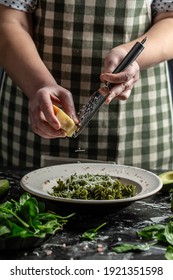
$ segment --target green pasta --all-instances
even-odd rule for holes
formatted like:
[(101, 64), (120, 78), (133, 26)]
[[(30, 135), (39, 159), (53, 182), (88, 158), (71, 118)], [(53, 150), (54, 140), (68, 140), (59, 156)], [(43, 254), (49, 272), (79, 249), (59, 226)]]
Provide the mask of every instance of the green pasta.
[(69, 177), (66, 181), (60, 180), (62, 179), (57, 179), (57, 185), (52, 188), (52, 192), (49, 193), (50, 195), (63, 198), (77, 199), (90, 200), (106, 200), (121, 199), (125, 198), (132, 197), (136, 194), (136, 186), (132, 184), (124, 185), (121, 181), (117, 179), (113, 179), (111, 176), (107, 175), (92, 174), (88, 173), (83, 175), (78, 175), (75, 173)]

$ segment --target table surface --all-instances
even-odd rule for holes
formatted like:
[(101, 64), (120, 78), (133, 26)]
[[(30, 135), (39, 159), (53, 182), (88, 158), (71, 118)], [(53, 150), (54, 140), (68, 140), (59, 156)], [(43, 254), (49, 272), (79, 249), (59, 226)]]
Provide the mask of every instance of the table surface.
[[(140, 230), (146, 226), (158, 223), (165, 223), (172, 214), (171, 210), (171, 206), (169, 193), (160, 192), (150, 197), (119, 208), (103, 206), (103, 207), (92, 206), (86, 209), (86, 206), (73, 209), (62, 206), (56, 202), (48, 201), (46, 202), (49, 209), (54, 210), (59, 214), (64, 215), (69, 214), (75, 211), (76, 214), (70, 219), (62, 231), (57, 232), (57, 234), (37, 248), (27, 250), (15, 251), (0, 251), (0, 260), (28, 260), (41, 260), (39, 259), (48, 260), (72, 260), (70, 259), (79, 260), (143, 260), (148, 259), (155, 260), (160, 260), (164, 259), (165, 248), (163, 246), (159, 245), (152, 246), (150, 250), (139, 252), (116, 253), (112, 251), (112, 248), (119, 243), (139, 243), (143, 242), (137, 235), (137, 231)], [(13, 170), (1, 169), (0, 178), (6, 178), (10, 180), (11, 188), (6, 198), (7, 199), (18, 199), (23, 192), (24, 192), (20, 185), (20, 178), (31, 170)], [(95, 228), (106, 221), (106, 225), (100, 229), (96, 239), (92, 241), (85, 241), (81, 239), (82, 233), (89, 229)]]

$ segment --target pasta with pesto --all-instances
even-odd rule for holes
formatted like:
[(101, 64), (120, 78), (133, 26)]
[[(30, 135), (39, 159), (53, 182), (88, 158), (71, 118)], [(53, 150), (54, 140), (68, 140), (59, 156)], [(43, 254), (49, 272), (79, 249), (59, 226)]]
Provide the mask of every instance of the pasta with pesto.
[(92, 200), (104, 200), (121, 199), (131, 197), (136, 194), (136, 186), (132, 184), (125, 185), (121, 181), (117, 179), (113, 179), (111, 176), (107, 175), (92, 174), (88, 173), (83, 175), (78, 175), (75, 173), (69, 177), (66, 181), (60, 180), (62, 179), (57, 179), (57, 185), (53, 186), (52, 191), (53, 192), (49, 192), (50, 195), (63, 198), (77, 199)]

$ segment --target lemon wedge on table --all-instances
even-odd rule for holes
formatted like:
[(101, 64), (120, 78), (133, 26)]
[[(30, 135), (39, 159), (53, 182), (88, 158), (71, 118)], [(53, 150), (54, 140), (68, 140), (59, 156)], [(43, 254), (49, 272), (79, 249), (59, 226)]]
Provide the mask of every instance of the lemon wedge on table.
[(8, 191), (10, 187), (10, 185), (9, 180), (5, 179), (0, 179), (0, 199), (1, 197), (1, 196), (5, 195)]
[(173, 189), (173, 171), (166, 171), (168, 172), (161, 173), (159, 176), (163, 184), (162, 190), (164, 191), (168, 191), (172, 189)]

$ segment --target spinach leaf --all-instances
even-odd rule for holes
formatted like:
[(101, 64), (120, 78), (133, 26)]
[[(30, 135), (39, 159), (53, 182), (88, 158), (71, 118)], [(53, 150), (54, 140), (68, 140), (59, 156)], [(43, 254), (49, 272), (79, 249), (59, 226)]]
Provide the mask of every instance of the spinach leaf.
[(140, 231), (137, 232), (137, 234), (141, 237), (145, 238), (146, 239), (154, 239), (154, 240), (166, 242), (166, 239), (164, 233), (165, 229), (165, 225), (159, 224), (153, 224), (155, 225), (148, 226), (144, 228)]
[(101, 225), (94, 229), (90, 229), (83, 233), (82, 235), (82, 239), (85, 240), (94, 240), (95, 239), (97, 235), (97, 231), (102, 227), (107, 224), (105, 223), (101, 224)]
[(45, 205), (41, 202), (37, 201), (36, 197), (32, 197), (29, 193), (25, 193), (20, 197), (19, 202), (13, 200), (7, 201), (4, 203), (0, 204), (0, 236), (5, 239), (13, 237), (19, 237), (23, 238), (32, 237), (44, 237), (48, 234), (54, 234), (57, 230), (62, 229), (64, 224), (68, 223), (68, 218), (73, 217), (74, 213), (65, 217), (58, 215), (53, 212), (45, 212)]
[(13, 237), (19, 237), (17, 236), (24, 237), (28, 234), (29, 230), (28, 229), (17, 225), (18, 224), (13, 223), (12, 230), (11, 228), (11, 233)]
[(168, 246), (165, 254), (165, 258), (168, 260), (173, 260), (173, 246)]
[(166, 239), (169, 244), (173, 245), (173, 222), (171, 221), (167, 223), (165, 227), (165, 231), (164, 234)]
[(1, 236), (5, 234), (10, 232), (10, 230), (7, 226), (3, 225), (5, 226), (0, 226), (0, 236)]
[(17, 222), (21, 224), (25, 227), (28, 228), (26, 227), (30, 227), (29, 226), (25, 221), (21, 219), (19, 215), (18, 215), (14, 212), (11, 210), (7, 208), (1, 209), (2, 212), (9, 214), (11, 214), (11, 217), (15, 219), (14, 220), (16, 219), (16, 223)]
[[(118, 245), (112, 249), (114, 251), (118, 253), (119, 252), (124, 252), (136, 250), (140, 250), (144, 248), (145, 250), (145, 245), (150, 246), (155, 244), (160, 243), (166, 246), (166, 249), (165, 258), (169, 260), (173, 260), (173, 218), (172, 216), (168, 219), (170, 219), (170, 221), (164, 225), (162, 224), (156, 224), (149, 226), (146, 227), (139, 231), (136, 232), (138, 236), (143, 238), (144, 239), (151, 240), (154, 242), (153, 243), (142, 245), (144, 244), (126, 244), (126, 243)], [(171, 207), (171, 211), (173, 211), (173, 189), (169, 190), (170, 195)]]
[(150, 249), (150, 248), (149, 244), (145, 243), (147, 244), (133, 244), (125, 243), (123, 244), (117, 245), (111, 249), (113, 250), (113, 251), (118, 253), (122, 253), (130, 251), (145, 251)]
[[(20, 205), (24, 205), (26, 201), (30, 199), (31, 197), (32, 196), (28, 193), (24, 193), (19, 199), (19, 203)], [(13, 201), (14, 201), (14, 200), (13, 199)]]

